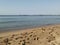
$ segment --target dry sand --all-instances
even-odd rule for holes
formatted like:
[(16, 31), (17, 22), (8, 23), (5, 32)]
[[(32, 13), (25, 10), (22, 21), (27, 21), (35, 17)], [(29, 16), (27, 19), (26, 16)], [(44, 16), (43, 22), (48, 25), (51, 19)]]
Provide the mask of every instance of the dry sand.
[(60, 45), (60, 25), (50, 25), (48, 26), (41, 27), (39, 28), (40, 27), (36, 28), (28, 29), (23, 30), (15, 31), (8, 32), (0, 33), (0, 45)]

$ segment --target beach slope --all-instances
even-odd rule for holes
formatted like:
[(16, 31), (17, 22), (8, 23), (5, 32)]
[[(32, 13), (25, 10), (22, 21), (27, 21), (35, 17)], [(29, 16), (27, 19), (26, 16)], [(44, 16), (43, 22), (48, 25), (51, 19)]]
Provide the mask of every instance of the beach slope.
[(0, 33), (0, 45), (60, 45), (60, 25), (48, 25), (50, 26), (45, 26), (36, 28), (28, 29), (15, 31), (6, 32)]

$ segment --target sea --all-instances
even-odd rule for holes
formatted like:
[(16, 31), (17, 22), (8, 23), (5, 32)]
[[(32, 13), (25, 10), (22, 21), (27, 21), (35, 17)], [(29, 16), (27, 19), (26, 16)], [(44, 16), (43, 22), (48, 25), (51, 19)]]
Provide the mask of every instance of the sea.
[(23, 29), (27, 28), (38, 27), (43, 25), (54, 24), (59, 24), (60, 22), (60, 16), (58, 14), (57, 16), (55, 15), (51, 16), (53, 15), (0, 15), (0, 31), (4, 31), (8, 30), (9, 32), (9, 30), (18, 29)]

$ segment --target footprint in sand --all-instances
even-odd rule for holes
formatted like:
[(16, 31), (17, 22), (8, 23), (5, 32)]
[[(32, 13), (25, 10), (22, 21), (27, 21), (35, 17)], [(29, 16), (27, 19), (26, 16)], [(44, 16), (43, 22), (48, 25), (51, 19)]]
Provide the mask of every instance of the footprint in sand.
[(57, 38), (49, 43), (51, 45), (60, 45), (60, 37), (58, 38)]

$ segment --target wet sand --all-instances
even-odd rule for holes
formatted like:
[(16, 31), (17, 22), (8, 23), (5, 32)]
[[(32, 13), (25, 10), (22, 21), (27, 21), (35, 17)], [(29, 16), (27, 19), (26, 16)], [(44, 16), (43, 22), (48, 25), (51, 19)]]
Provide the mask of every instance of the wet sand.
[(51, 25), (40, 27), (29, 29), (22, 30), (12, 31), (0, 33), (0, 45), (60, 45), (60, 25), (59, 24), (57, 25)]

